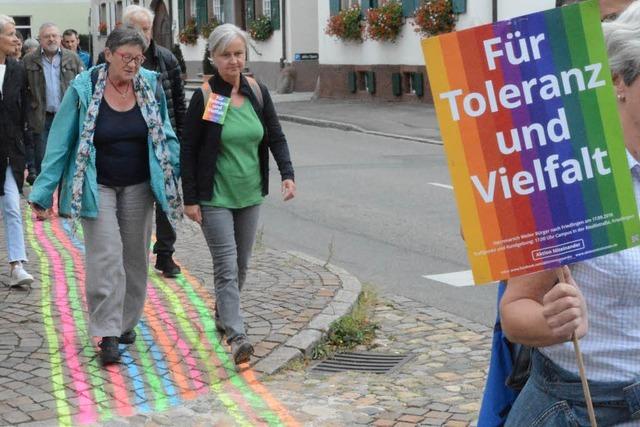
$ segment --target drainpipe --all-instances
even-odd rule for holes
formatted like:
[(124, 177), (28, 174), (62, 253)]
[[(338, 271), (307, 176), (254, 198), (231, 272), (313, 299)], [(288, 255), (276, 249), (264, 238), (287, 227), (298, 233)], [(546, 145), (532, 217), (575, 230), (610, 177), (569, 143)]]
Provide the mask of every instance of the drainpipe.
[(282, 56), (280, 59), (280, 67), (282, 70), (285, 66), (285, 62), (287, 58), (287, 54), (286, 51), (287, 47), (286, 38), (286, 19), (287, 13), (286, 4), (286, 0), (281, 0), (281, 20), (282, 42)]
[(492, 22), (497, 22), (498, 20), (498, 0), (492, 0)]

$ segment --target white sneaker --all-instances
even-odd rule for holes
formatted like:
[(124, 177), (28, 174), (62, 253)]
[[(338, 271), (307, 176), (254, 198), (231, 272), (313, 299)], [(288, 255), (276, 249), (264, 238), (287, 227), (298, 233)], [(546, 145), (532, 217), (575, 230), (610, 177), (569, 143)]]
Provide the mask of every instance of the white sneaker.
[(21, 264), (17, 264), (11, 272), (10, 277), (10, 287), (22, 286), (27, 285), (27, 286), (32, 284), (34, 280), (33, 276), (26, 271)]

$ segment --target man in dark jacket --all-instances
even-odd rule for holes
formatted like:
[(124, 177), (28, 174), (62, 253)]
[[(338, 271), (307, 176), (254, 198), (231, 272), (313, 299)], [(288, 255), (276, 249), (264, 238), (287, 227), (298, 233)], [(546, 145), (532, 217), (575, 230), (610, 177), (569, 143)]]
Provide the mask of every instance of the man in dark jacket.
[[(142, 67), (159, 72), (164, 92), (166, 97), (168, 110), (172, 125), (180, 141), (182, 133), (185, 111), (186, 111), (185, 102), (184, 86), (178, 61), (171, 51), (155, 43), (152, 38), (153, 19), (154, 15), (150, 10), (136, 5), (130, 5), (123, 11), (123, 26), (137, 28), (143, 33), (149, 44), (145, 54), (146, 59)], [(156, 241), (153, 251), (157, 256), (155, 268), (162, 271), (165, 277), (176, 277), (180, 272), (180, 268), (173, 260), (174, 245), (176, 240), (176, 235), (165, 214), (160, 207), (156, 204)], [(98, 64), (104, 63), (104, 55), (102, 52), (98, 59)]]

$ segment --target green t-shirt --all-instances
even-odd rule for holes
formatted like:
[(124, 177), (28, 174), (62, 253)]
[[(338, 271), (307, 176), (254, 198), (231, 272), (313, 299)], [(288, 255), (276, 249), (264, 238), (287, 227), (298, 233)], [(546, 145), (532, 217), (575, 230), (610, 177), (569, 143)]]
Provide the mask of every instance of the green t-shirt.
[(213, 196), (211, 200), (201, 202), (202, 205), (236, 209), (256, 205), (263, 201), (258, 148), (262, 140), (264, 131), (261, 123), (249, 101), (246, 99), (240, 107), (230, 105), (222, 129), (220, 150), (217, 159)]

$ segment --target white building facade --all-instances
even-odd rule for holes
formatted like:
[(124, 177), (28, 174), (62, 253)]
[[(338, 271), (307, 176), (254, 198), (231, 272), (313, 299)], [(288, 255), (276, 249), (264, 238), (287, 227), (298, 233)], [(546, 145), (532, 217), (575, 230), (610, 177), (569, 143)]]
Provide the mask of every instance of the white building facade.
[[(336, 98), (432, 103), (421, 48), (421, 36), (414, 30), (412, 12), (420, 5), (420, 0), (401, 0), (404, 14), (406, 18), (399, 37), (395, 42), (385, 42), (365, 40), (361, 43), (355, 42), (345, 42), (325, 34), (325, 29), (330, 16), (357, 3), (363, 8), (382, 4), (385, 0), (318, 0), (319, 38), (319, 97)], [(462, 0), (453, 2), (463, 11), (457, 15), (456, 31), (492, 22), (495, 18), (501, 20), (555, 7), (555, 0)]]

